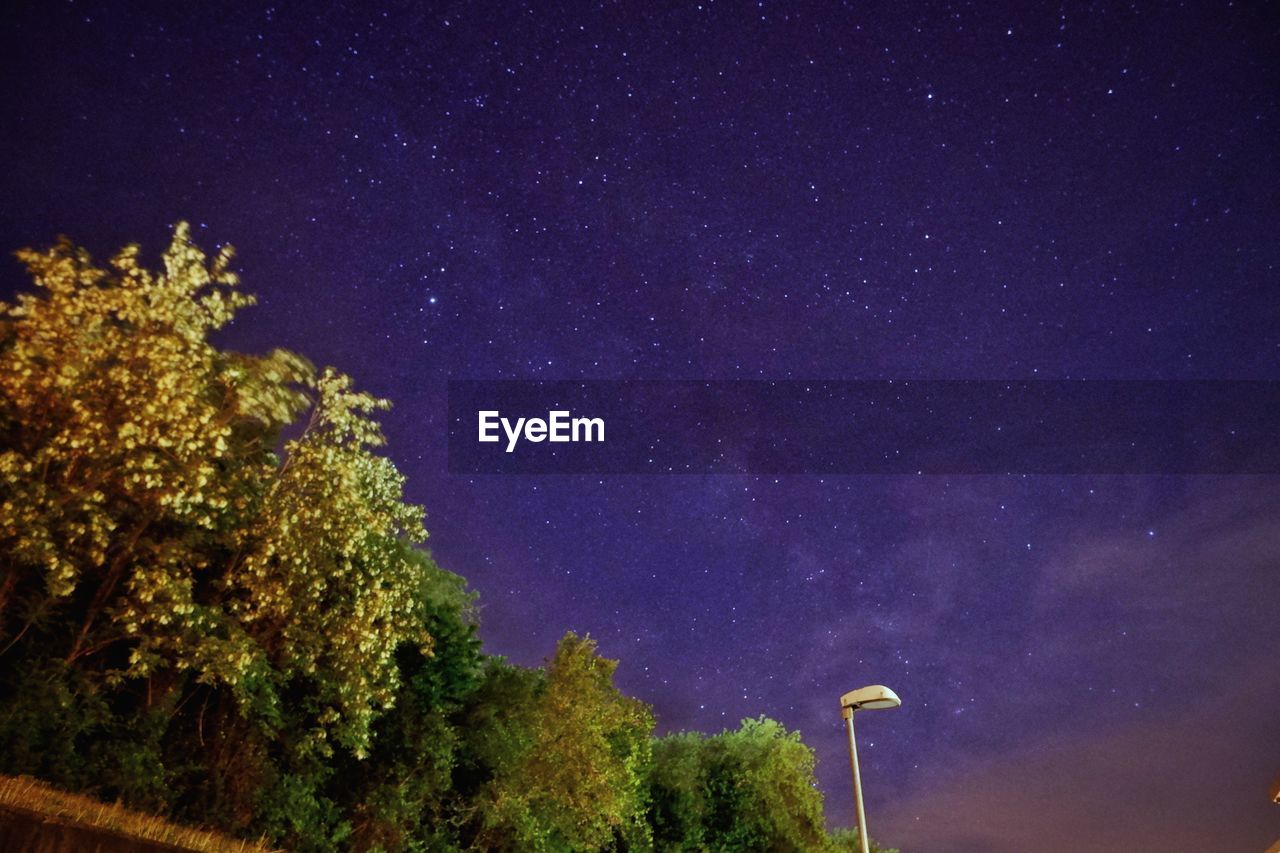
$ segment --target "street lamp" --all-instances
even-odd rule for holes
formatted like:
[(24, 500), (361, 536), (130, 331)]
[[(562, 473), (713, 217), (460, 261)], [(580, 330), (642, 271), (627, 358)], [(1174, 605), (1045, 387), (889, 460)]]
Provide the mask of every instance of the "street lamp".
[(882, 685), (872, 685), (844, 694), (841, 698), (842, 715), (846, 722), (849, 741), (850, 756), (858, 826), (862, 853), (870, 853), (855, 736), (853, 715), (856, 711), (895, 708), (901, 705), (901, 701), (894, 691)]

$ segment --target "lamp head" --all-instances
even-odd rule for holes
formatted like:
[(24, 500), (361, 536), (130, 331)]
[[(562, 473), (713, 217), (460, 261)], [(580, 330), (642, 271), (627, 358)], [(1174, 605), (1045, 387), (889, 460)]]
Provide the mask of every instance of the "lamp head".
[(841, 698), (841, 706), (851, 711), (894, 708), (901, 705), (901, 700), (894, 691), (882, 685), (872, 685), (844, 694)]

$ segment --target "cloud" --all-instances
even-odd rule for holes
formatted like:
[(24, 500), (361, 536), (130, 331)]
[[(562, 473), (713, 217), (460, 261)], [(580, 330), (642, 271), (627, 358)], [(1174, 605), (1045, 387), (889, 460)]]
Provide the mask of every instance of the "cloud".
[[(1172, 716), (1095, 731), (1049, 736), (973, 766), (952, 765), (868, 821), (874, 835), (911, 853), (1080, 853), (1125, 853), (1224, 850), (1243, 839), (1258, 852), (1280, 837), (1280, 807), (1268, 802), (1268, 787), (1280, 768), (1280, 727), (1276, 726), (1280, 697), (1276, 689), (1275, 661), (1267, 657), (1234, 674), (1236, 688), (1224, 695), (1187, 697), (1187, 710)], [(1222, 707), (1233, 708), (1230, 725), (1223, 725)]]
[(911, 853), (1133, 851), (1262, 850), (1280, 838), (1280, 808), (1269, 802), (1266, 791), (1280, 769), (1280, 624), (1273, 606), (1280, 573), (1280, 492), (1273, 480), (1241, 479), (1191, 482), (1176, 508), (1134, 514), (1153, 519), (1149, 529), (1128, 518), (1109, 525), (1073, 520), (1045, 559), (1029, 597), (1028, 667), (1000, 671), (998, 698), (974, 709), (990, 736), (988, 758), (974, 759), (972, 747), (943, 746), (924, 767), (926, 774), (870, 818), (873, 834)]

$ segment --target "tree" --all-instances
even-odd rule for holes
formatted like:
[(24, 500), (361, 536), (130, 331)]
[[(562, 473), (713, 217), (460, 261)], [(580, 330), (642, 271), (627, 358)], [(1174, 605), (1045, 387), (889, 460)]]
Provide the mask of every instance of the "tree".
[[(278, 791), (283, 815), (331, 813), (331, 804), (317, 794), (334, 748), (365, 754), (374, 718), (393, 702), (400, 683), (396, 653), (406, 644), (431, 653), (422, 577), (427, 568), (411, 549), (425, 538), (421, 508), (403, 503), (403, 480), (390, 461), (373, 452), (383, 441), (373, 414), (388, 404), (352, 389), (349, 379), (281, 350), (258, 358), (222, 351), (208, 339), (253, 300), (237, 291), (229, 246), (210, 261), (180, 224), (158, 273), (143, 268), (136, 245), (124, 249), (103, 269), (65, 238), (47, 252), (20, 251), (39, 289), (0, 311), (0, 683), (33, 702), (55, 687), (70, 698), (45, 721), (14, 704), (0, 719), (7, 766), (82, 784), (147, 768), (150, 790), (161, 797), (172, 773), (209, 776), (197, 807), (242, 830), (257, 821), (264, 788)], [(80, 733), (54, 766), (26, 744), (49, 742), (59, 731)], [(136, 748), (119, 750), (116, 772), (89, 759), (117, 731)], [(274, 453), (282, 431), (309, 410), (305, 428), (285, 446), (283, 461)], [(192, 740), (204, 767), (189, 768)]]
[(709, 846), (709, 794), (707, 783), (709, 752), (707, 739), (698, 732), (682, 732), (655, 739), (649, 776), (649, 819), (656, 849), (665, 851), (702, 850)]
[(465, 734), (456, 719), (468, 707), (485, 674), (473, 612), (474, 595), (468, 592), (462, 579), (437, 567), (422, 551), (412, 552), (426, 564), (422, 597), (427, 603), (427, 628), (434, 640), (429, 655), (411, 643), (403, 643), (397, 653), (400, 683), (393, 706), (373, 723), (373, 749), (366, 761), (344, 756), (331, 784), (333, 798), (343, 804), (355, 824), (350, 846), (359, 850), (450, 850), (459, 847), (458, 831), (467, 807), (454, 785), (454, 772), (464, 748)]
[[(644, 821), (645, 790), (644, 775), (648, 764), (653, 717), (645, 704), (620, 694), (611, 681), (618, 662), (598, 657), (594, 641), (569, 634), (562, 639), (548, 667), (544, 685), (537, 685), (529, 704), (512, 706), (514, 713), (503, 713), (507, 749), (492, 751), (493, 777), (480, 793), (480, 827), (476, 842), (484, 849), (597, 850), (613, 844), (639, 849), (648, 846), (648, 828)], [(493, 701), (506, 704), (517, 697), (497, 697)]]
[(827, 848), (830, 843), (824, 825), (821, 794), (815, 787), (813, 754), (796, 733), (787, 731), (777, 722), (763, 717), (744, 720), (739, 729), (708, 737), (695, 733), (674, 734), (657, 740), (649, 778), (654, 845), (658, 850), (687, 851), (708, 849), (813, 851)]

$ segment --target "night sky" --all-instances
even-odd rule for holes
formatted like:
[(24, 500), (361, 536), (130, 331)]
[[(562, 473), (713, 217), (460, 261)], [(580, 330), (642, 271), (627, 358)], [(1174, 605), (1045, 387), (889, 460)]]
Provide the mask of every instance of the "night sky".
[[(863, 684), (887, 683), (903, 697), (902, 709), (858, 716), (871, 833), (908, 851), (1260, 850), (1280, 836), (1280, 809), (1266, 798), (1280, 765), (1280, 481), (1273, 477), (1067, 476), (450, 476), (446, 464), (446, 381), (452, 378), (895, 379), (1280, 379), (1280, 26), (1264, 4), (832, 4), (730, 3), (345, 5), (104, 4), (5, 3), (0, 34), (0, 249), (47, 245), (64, 232), (102, 256), (135, 240), (155, 259), (176, 220), (190, 219), (203, 245), (235, 244), (246, 289), (260, 298), (222, 338), (235, 349), (294, 348), (397, 404), (386, 420), (390, 451), (427, 513), (434, 555), (478, 589), (486, 650), (537, 665), (567, 629), (590, 634), (619, 666), (621, 688), (653, 704), (662, 728), (714, 731), (763, 712), (800, 731), (815, 749), (833, 823), (853, 822), (838, 695)], [(25, 284), (13, 259), (0, 265), (0, 297)]]

